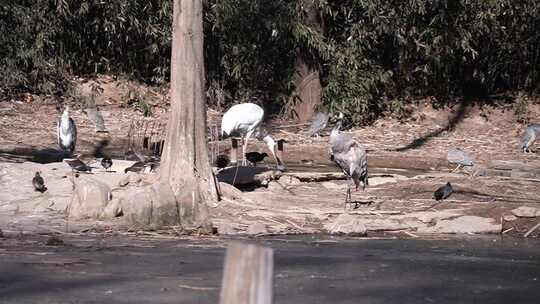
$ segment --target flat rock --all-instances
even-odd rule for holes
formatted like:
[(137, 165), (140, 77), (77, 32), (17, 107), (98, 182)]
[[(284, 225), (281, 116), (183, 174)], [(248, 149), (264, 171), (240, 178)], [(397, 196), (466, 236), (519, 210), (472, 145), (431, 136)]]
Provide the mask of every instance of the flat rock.
[(131, 172), (131, 171), (124, 175), (124, 176), (118, 183), (118, 184), (120, 187), (124, 187), (130, 184), (133, 185), (139, 184), (143, 180), (143, 176), (140, 174), (135, 172)]
[(367, 234), (367, 228), (364, 223), (364, 219), (360, 218), (356, 216), (345, 214), (343, 214), (338, 216), (335, 220), (325, 225), (325, 229), (328, 233), (333, 234), (338, 234), (364, 236)]
[(280, 184), (285, 185), (297, 185), (303, 183), (298, 178), (293, 176), (287, 175), (283, 175), (278, 180)]
[(450, 233), (454, 234), (465, 233), (500, 233), (502, 227), (500, 223), (496, 223), (495, 219), (475, 216), (464, 215), (466, 216), (461, 216), (437, 221), (435, 225), (420, 226), (417, 231), (421, 233)]
[(230, 222), (224, 221), (224, 222), (217, 224), (214, 225), (216, 226), (219, 235), (234, 235), (239, 233), (233, 228), (233, 227)]
[(518, 217), (536, 217), (540, 216), (540, 208), (531, 207), (525, 206), (521, 206), (511, 211), (513, 214), (514, 215)]
[(249, 225), (246, 231), (247, 234), (252, 235), (263, 234), (267, 234), (268, 232), (267, 226), (261, 223), (254, 223), (250, 225)]
[(508, 222), (517, 220), (519, 218), (514, 215), (504, 215), (503, 218), (503, 220)]
[(325, 188), (331, 190), (338, 190), (345, 189), (345, 186), (343, 185), (336, 184), (335, 182), (327, 181), (323, 182), (320, 184)]
[(238, 189), (232, 185), (223, 182), (219, 182), (220, 195), (226, 198), (234, 200), (239, 199), (242, 197), (242, 191)]

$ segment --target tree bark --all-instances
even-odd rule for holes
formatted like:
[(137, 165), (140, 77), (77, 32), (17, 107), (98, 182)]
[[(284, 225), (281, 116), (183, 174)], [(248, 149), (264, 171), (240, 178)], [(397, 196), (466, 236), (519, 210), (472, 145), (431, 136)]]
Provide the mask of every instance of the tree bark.
[[(295, 72), (296, 100), (293, 109), (293, 114), (299, 121), (304, 122), (310, 120), (314, 113), (316, 107), (320, 104), (321, 98), (321, 86), (318, 65), (310, 60), (306, 50), (302, 47), (298, 47), (296, 52), (297, 54), (295, 65)], [(304, 23), (317, 32), (321, 33), (323, 27), (319, 12), (319, 0), (302, 0), (302, 6), (304, 11), (302, 13), (305, 17)]]
[(159, 219), (161, 225), (179, 222), (184, 226), (206, 226), (208, 219), (207, 203), (217, 201), (218, 197), (215, 182), (209, 161), (207, 150), (206, 106), (204, 98), (204, 70), (202, 0), (192, 0), (188, 1), (174, 0), (173, 25), (173, 37), (171, 63), (171, 110), (167, 128), (165, 144), (160, 167), (160, 180), (161, 190), (165, 193), (169, 192), (168, 186), (176, 198), (176, 202), (169, 199), (160, 200), (159, 205), (152, 208), (160, 214), (154, 217)]

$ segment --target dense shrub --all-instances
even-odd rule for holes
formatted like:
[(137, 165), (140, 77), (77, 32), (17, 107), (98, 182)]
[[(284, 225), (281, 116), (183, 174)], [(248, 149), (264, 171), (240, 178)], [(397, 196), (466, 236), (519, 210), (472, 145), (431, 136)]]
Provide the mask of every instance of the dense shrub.
[[(482, 97), (505, 91), (525, 91), (532, 95), (538, 93), (540, 84), (540, 3), (533, 0), (406, 0), (352, 0), (334, 1), (320, 0), (320, 15), (323, 21), (322, 32), (313, 29), (305, 20), (302, 6), (305, 0), (206, 0), (204, 17), (206, 69), (209, 101), (219, 105), (258, 97), (280, 106), (290, 98), (296, 51), (301, 48), (321, 72), (324, 104), (333, 111), (344, 111), (355, 124), (367, 123), (385, 109), (395, 107), (413, 98), (433, 96), (439, 104), (456, 97)], [(91, 75), (97, 73), (124, 74), (149, 83), (159, 84), (168, 81), (169, 74), (172, 0), (122, 0), (101, 1), (95, 0), (20, 0), (0, 4), (0, 91), (0, 98), (22, 91), (50, 94), (63, 94), (68, 75)]]

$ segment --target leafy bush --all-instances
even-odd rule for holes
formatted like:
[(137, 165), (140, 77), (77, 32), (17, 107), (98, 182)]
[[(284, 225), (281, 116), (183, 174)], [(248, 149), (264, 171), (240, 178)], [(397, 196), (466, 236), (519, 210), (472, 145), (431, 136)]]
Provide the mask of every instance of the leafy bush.
[[(454, 97), (476, 98), (507, 91), (521, 91), (536, 95), (540, 88), (540, 1), (482, 0), (351, 0), (337, 1), (319, 0), (320, 28), (316, 28), (306, 17), (304, 6), (308, 0), (208, 0), (204, 2), (205, 58), (209, 103), (224, 107), (229, 103), (259, 99), (276, 109), (293, 100), (293, 78), (298, 50), (307, 56), (309, 63), (320, 71), (324, 106), (332, 111), (342, 111), (355, 124), (370, 123), (379, 113), (397, 106), (384, 100), (409, 100), (413, 98), (431, 96), (439, 103)], [(160, 84), (168, 82), (171, 44), (172, 0), (122, 0), (101, 1), (95, 0), (21, 0), (0, 3), (0, 86), (0, 98), (23, 92), (62, 95), (68, 85), (69, 74), (93, 76), (97, 73), (123, 74), (147, 83)]]

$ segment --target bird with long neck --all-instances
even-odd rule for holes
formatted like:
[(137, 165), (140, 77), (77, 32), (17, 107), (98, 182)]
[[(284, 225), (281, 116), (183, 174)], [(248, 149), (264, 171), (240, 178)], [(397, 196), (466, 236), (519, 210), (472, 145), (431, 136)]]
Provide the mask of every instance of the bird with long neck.
[(69, 106), (66, 106), (64, 110), (62, 115), (57, 124), (57, 131), (58, 143), (61, 149), (66, 152), (71, 153), (74, 151), (77, 138), (77, 132), (75, 124), (73, 120), (69, 115)]
[(255, 136), (256, 138), (265, 142), (277, 163), (279, 163), (275, 151), (276, 141), (261, 128), (264, 115), (264, 110), (259, 106), (253, 103), (243, 103), (232, 106), (222, 117), (221, 134), (223, 139), (233, 136), (237, 136), (241, 137), (243, 141), (242, 150), (243, 160), (242, 165), (248, 165), (245, 156), (249, 140), (251, 136)]
[(330, 142), (329, 153), (332, 160), (340, 167), (347, 178), (347, 191), (345, 203), (351, 203), (351, 190), (352, 182), (354, 182), (357, 190), (361, 181), (363, 184), (363, 190), (368, 184), (368, 173), (367, 154), (363, 146), (349, 135), (340, 131), (343, 116), (341, 113), (337, 122), (330, 135)]

